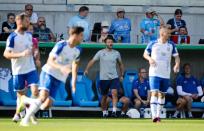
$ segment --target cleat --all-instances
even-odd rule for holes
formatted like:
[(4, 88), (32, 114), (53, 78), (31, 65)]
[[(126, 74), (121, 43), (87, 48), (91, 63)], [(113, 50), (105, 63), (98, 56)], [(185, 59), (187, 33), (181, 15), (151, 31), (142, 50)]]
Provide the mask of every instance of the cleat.
[(20, 116), (17, 114), (16, 113), (12, 119), (13, 122), (18, 123), (16, 122), (20, 121)]
[(116, 118), (117, 118), (117, 116), (116, 112), (112, 112), (111, 117)]
[(38, 122), (35, 116), (33, 114), (30, 119), (33, 125), (37, 125), (38, 123)]
[(157, 118), (153, 118), (152, 120), (155, 124), (157, 122), (158, 118), (156, 117)]
[(29, 123), (28, 122), (24, 122), (23, 119), (20, 123), (20, 126), (27, 127), (29, 127)]

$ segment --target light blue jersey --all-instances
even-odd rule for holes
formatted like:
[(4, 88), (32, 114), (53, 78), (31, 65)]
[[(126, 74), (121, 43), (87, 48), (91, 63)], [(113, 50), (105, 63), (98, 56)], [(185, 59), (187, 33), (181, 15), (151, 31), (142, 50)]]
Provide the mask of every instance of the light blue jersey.
[[(152, 41), (156, 40), (158, 36), (158, 31), (159, 33), (158, 28), (159, 25), (160, 27), (160, 21), (157, 19), (153, 19), (145, 18), (141, 21), (140, 25), (140, 29), (142, 29), (146, 32), (144, 33), (142, 33), (142, 37), (141, 40), (142, 40), (141, 42), (146, 44), (150, 42), (151, 41)], [(150, 33), (152, 33), (152, 35), (147, 35)]]
[(77, 15), (73, 17), (69, 20), (67, 27), (72, 28), (70, 27), (79, 26), (84, 28), (84, 41), (89, 41), (90, 39), (90, 31), (91, 33), (90, 29), (90, 25), (86, 18), (79, 15)]
[(114, 37), (116, 41), (120, 41), (120, 39), (122, 43), (130, 43), (130, 35), (131, 27), (131, 23), (130, 19), (126, 18), (122, 19), (116, 19), (112, 21), (111, 25), (110, 30), (109, 32), (114, 34)]

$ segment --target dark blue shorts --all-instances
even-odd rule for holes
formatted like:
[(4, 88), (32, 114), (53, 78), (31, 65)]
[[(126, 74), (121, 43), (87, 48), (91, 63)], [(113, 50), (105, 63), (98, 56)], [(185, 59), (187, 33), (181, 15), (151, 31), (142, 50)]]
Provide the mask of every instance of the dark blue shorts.
[(109, 90), (116, 89), (118, 90), (120, 87), (120, 82), (119, 78), (114, 78), (116, 79), (108, 80), (100, 80), (99, 89), (101, 93), (101, 95), (108, 95), (109, 91)]
[(168, 88), (169, 88), (169, 82), (170, 80), (165, 78), (155, 77), (150, 76), (149, 78), (150, 88), (151, 91), (159, 91), (165, 93), (166, 93)]
[(36, 70), (29, 72), (29, 73), (17, 75), (13, 75), (13, 83), (14, 91), (20, 91), (24, 90), (26, 85), (25, 86), (25, 82), (27, 82), (27, 86), (36, 85), (38, 85), (39, 78), (38, 77), (38, 72)]

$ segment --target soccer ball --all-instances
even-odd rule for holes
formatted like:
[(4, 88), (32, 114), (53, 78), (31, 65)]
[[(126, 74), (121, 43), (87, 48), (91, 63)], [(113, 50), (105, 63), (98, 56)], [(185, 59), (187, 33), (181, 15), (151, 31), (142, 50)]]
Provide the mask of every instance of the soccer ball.
[(125, 114), (130, 118), (140, 118), (140, 114), (138, 110), (134, 109), (129, 109), (127, 113)]

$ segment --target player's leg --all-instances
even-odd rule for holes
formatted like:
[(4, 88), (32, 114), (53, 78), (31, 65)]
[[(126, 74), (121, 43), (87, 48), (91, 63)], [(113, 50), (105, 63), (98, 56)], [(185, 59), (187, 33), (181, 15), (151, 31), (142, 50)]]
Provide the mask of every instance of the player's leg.
[(116, 79), (111, 80), (110, 88), (112, 95), (112, 105), (113, 103), (112, 117), (117, 117), (116, 111), (117, 111), (118, 96), (118, 91), (120, 87), (120, 81), (117, 77)]
[(158, 120), (157, 121), (157, 122), (161, 122), (160, 121), (161, 110), (162, 110), (165, 103), (165, 93), (166, 93), (169, 86), (169, 79), (159, 78), (160, 80), (160, 88), (158, 94), (158, 101), (157, 108), (157, 112), (156, 116)]
[(179, 100), (176, 101), (176, 111), (173, 116), (173, 118), (177, 118), (178, 114), (180, 113), (181, 114), (185, 109), (187, 103), (186, 100), (181, 97), (177, 99)]
[(116, 113), (117, 109), (118, 98), (117, 93), (117, 89), (113, 89), (111, 90), (112, 98), (112, 106), (113, 104), (112, 113), (112, 117), (117, 117)]
[(156, 117), (158, 118), (158, 122), (160, 122), (161, 110), (162, 110), (165, 103), (165, 93), (161, 92), (158, 92), (158, 98), (157, 111)]
[[(31, 93), (31, 98), (36, 99), (37, 99), (39, 93), (38, 90), (38, 85), (39, 79), (38, 78), (38, 74), (37, 70), (33, 70), (35, 71), (31, 71), (30, 73), (26, 74), (26, 79), (28, 86), (29, 87), (30, 87), (31, 91), (32, 95)], [(31, 122), (36, 125), (37, 124), (37, 120), (34, 114), (31, 116)], [(28, 108), (26, 108), (26, 112), (28, 112)]]
[(52, 85), (52, 83), (53, 77), (52, 77), (48, 74), (42, 71), (40, 75), (40, 84), (39, 91), (40, 89), (39, 97), (34, 104), (31, 104), (27, 113), (26, 114), (26, 115), (22, 120), (20, 124), (23, 126), (28, 126), (29, 124), (29, 120), (31, 117), (32, 116), (39, 110), (42, 103), (47, 99), (49, 95), (49, 91)]
[(18, 92), (17, 93), (17, 103), (16, 112), (13, 118), (13, 121), (16, 122), (21, 119), (16, 119), (19, 118), (21, 117), (17, 117), (22, 110), (24, 110), (25, 106), (26, 105), (28, 104), (29, 105), (33, 103), (34, 102), (33, 99), (29, 98), (25, 95), (25, 85), (26, 75), (24, 74), (20, 75), (14, 75), (13, 77), (13, 81), (14, 91)]
[(138, 110), (139, 110), (142, 104), (142, 103), (139, 99), (135, 98), (134, 101), (134, 107)]
[(150, 102), (150, 106), (152, 117), (153, 122), (157, 122), (157, 116), (156, 118), (157, 113), (157, 109), (158, 97), (158, 93), (160, 85), (160, 79), (157, 77), (149, 77), (150, 87), (151, 95)]
[(109, 87), (109, 81), (105, 80), (100, 80), (100, 84), (99, 82), (100, 86), (99, 85), (100, 88), (99, 89), (102, 96), (101, 101), (101, 107), (103, 115), (101, 116), (106, 117), (107, 115), (107, 111), (108, 113), (107, 108), (108, 108), (107, 105), (107, 101), (109, 89), (108, 85)]
[(120, 102), (123, 104), (121, 111), (121, 117), (126, 117), (126, 113), (129, 107), (130, 100), (128, 100), (130, 99), (124, 96), (120, 98), (119, 101)]
[(187, 104), (187, 108), (188, 116), (189, 118), (193, 118), (192, 111), (191, 113), (193, 99), (189, 96), (184, 96), (185, 101), (186, 99)]
[(106, 99), (106, 109), (103, 109), (106, 111), (103, 113), (103, 117), (106, 118), (107, 118), (109, 114), (108, 110), (110, 103), (112, 100), (112, 99), (109, 95)]

